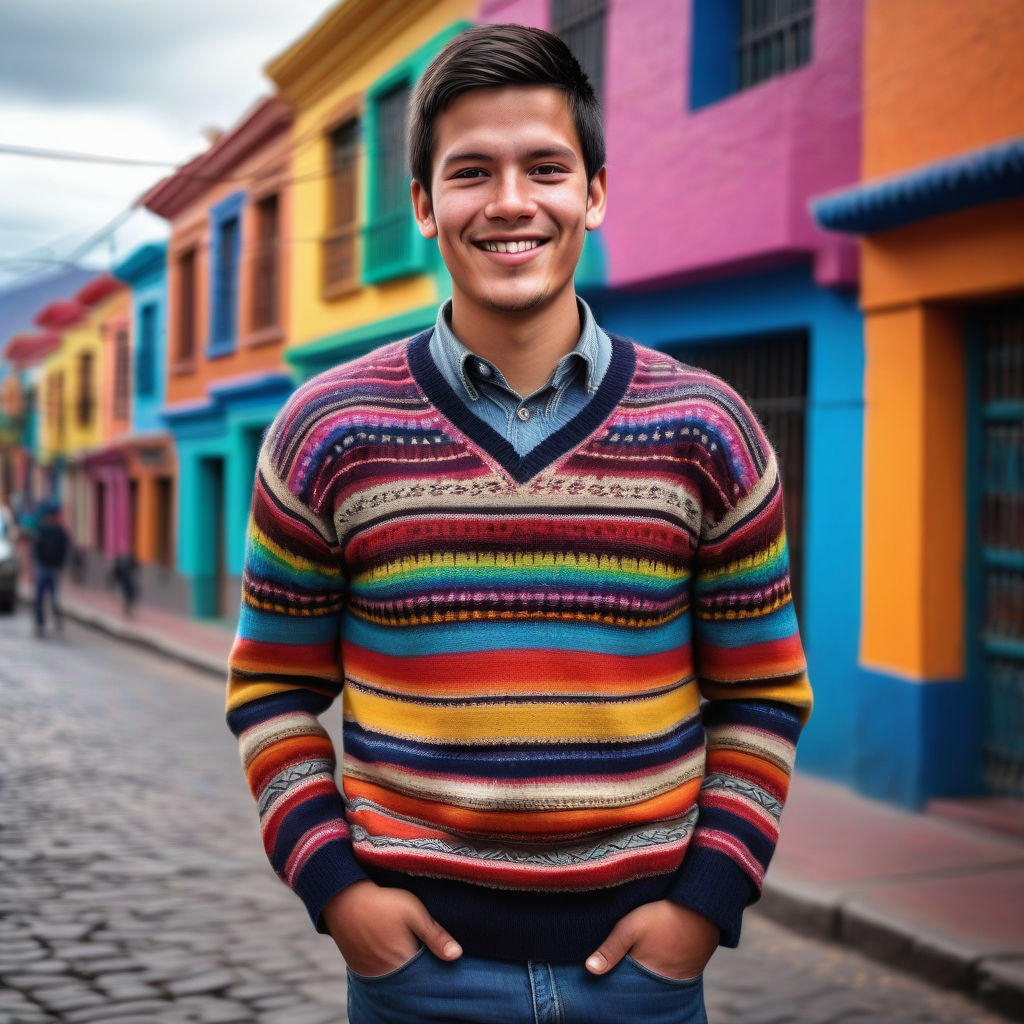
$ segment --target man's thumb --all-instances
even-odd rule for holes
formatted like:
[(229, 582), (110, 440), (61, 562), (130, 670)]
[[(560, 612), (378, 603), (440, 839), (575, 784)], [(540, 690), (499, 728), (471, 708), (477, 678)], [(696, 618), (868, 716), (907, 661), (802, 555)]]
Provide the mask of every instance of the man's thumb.
[(450, 961), (457, 959), (462, 955), (462, 948), (454, 938), (439, 924), (431, 917), (427, 916), (425, 921), (419, 922), (413, 930), (431, 952), (440, 959)]
[(620, 921), (596, 951), (587, 958), (585, 966), (590, 973), (598, 975), (605, 973), (617, 965), (632, 945), (632, 940), (628, 932), (628, 927)]

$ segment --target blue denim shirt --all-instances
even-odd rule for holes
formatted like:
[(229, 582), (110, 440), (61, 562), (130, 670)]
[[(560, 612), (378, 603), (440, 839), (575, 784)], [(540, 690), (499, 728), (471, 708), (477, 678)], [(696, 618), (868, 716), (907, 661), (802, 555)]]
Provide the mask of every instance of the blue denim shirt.
[(451, 300), (441, 306), (429, 345), (430, 354), (447, 383), (470, 410), (512, 444), (518, 454), (523, 455), (567, 423), (580, 412), (597, 390), (610, 363), (612, 348), (610, 338), (598, 326), (588, 305), (577, 297), (582, 323), (581, 335), (574, 349), (560, 360), (548, 382), (529, 396), (522, 397), (508, 385), (500, 371), (494, 364), (466, 348), (455, 336), (450, 326)]

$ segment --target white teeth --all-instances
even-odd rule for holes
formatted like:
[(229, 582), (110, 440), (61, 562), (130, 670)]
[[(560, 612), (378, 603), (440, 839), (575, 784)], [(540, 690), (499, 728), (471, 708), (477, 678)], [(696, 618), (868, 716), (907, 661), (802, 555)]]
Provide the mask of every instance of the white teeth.
[(516, 242), (488, 241), (481, 244), (489, 251), (507, 253), (516, 253), (526, 251), (537, 247), (542, 243), (534, 240), (525, 240)]

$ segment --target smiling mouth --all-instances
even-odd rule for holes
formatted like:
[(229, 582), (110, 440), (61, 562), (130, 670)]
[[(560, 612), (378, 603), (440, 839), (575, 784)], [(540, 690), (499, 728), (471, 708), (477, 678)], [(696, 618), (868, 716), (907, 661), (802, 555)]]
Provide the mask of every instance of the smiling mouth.
[(477, 243), (479, 247), (487, 251), (501, 253), (516, 253), (528, 251), (539, 247), (545, 244), (545, 240), (530, 239), (532, 240), (510, 241), (485, 241)]

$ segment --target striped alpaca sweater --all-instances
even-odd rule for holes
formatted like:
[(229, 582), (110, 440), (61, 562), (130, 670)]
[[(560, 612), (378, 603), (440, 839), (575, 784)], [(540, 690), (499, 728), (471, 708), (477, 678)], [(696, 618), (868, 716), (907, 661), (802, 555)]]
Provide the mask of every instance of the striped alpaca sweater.
[[(746, 405), (718, 379), (615, 336), (611, 364), (595, 396), (576, 418), (523, 457), (464, 406), (430, 360), (428, 332), (326, 372), (299, 388), (277, 418), (263, 445), (255, 484), (238, 634), (230, 659), (227, 713), (259, 811), (265, 848), (275, 870), (302, 898), (315, 922), (332, 895), (362, 877), (412, 890), (471, 954), (503, 959), (582, 959), (596, 948), (620, 917), (642, 903), (670, 897), (716, 921), (726, 945), (737, 943), (743, 907), (756, 898), (775, 843), (799, 731), (812, 703), (791, 598), (780, 486), (774, 454)], [(336, 751), (317, 717), (341, 694), (343, 710), (342, 796), (335, 781)]]

